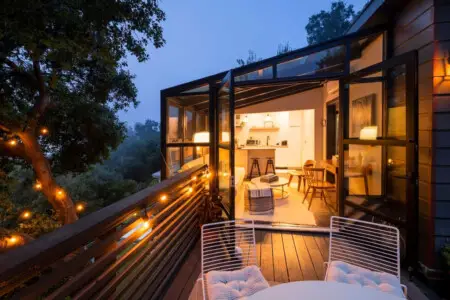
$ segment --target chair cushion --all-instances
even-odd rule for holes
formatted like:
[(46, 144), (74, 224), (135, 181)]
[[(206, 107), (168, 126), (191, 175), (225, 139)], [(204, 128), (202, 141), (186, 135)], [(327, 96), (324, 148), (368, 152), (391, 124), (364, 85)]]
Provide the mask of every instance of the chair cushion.
[(382, 272), (377, 272), (373, 271), (341, 261), (332, 261), (328, 267), (327, 274), (325, 280), (326, 281), (345, 283), (354, 284), (358, 284), (362, 286), (376, 289), (380, 291), (389, 293), (404, 298), (404, 296), (399, 279), (394, 275)]
[(248, 266), (240, 270), (232, 271), (211, 271), (206, 274), (206, 287), (209, 300), (221, 300), (240, 299), (244, 297), (250, 296), (259, 291), (269, 287), (268, 283), (263, 276), (260, 270), (257, 266)]

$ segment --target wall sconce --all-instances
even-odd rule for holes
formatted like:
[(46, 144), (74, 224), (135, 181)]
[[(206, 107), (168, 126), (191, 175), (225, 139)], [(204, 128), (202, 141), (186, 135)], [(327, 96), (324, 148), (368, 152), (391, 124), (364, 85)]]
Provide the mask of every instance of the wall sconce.
[(247, 124), (249, 122), (248, 115), (245, 115), (242, 121), (242, 123)]
[(450, 81), (450, 58), (449, 51), (446, 51), (446, 55), (445, 53), (443, 60), (444, 74), (444, 80), (446, 81)]
[(376, 140), (377, 138), (377, 126), (368, 126), (361, 129), (360, 134), (360, 140)]

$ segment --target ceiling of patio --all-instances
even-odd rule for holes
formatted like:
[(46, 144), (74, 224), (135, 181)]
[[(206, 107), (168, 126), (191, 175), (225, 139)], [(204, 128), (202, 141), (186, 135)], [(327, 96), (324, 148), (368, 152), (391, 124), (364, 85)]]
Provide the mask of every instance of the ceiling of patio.
[[(317, 88), (323, 85), (324, 81), (318, 80), (319, 81), (297, 82), (274, 83), (245, 86), (238, 86), (234, 88), (235, 94), (235, 108), (237, 108), (252, 105), (271, 100)], [(208, 92), (203, 94), (186, 95), (170, 98), (183, 106), (191, 107), (196, 111), (207, 110), (209, 107), (209, 96)]]

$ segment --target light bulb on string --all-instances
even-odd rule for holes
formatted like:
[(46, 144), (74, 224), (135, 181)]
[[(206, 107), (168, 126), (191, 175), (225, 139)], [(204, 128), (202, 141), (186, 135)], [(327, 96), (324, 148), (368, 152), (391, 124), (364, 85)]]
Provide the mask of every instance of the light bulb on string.
[(44, 127), (43, 126), (40, 130), (41, 135), (47, 135), (49, 132), (48, 128)]

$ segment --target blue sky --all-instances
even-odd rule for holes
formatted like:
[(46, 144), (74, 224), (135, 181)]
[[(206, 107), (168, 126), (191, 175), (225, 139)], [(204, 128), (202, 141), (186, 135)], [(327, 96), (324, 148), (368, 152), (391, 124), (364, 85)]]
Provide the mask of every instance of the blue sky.
[[(130, 125), (150, 119), (160, 121), (160, 90), (169, 87), (237, 67), (236, 58), (247, 58), (249, 49), (255, 51), (258, 57), (265, 58), (276, 55), (278, 44), (288, 41), (293, 49), (307, 46), (305, 29), (309, 16), (322, 10), (328, 10), (332, 1), (327, 0), (164, 0), (159, 4), (166, 14), (166, 21), (162, 24), (164, 29), (165, 46), (159, 49), (149, 48), (150, 60), (144, 63), (138, 63), (133, 57), (129, 61), (129, 68), (136, 76), (135, 83), (137, 87), (140, 104), (137, 109), (130, 109), (119, 114), (120, 119)], [(349, 4), (353, 4), (356, 12), (362, 8), (367, 0), (345, 0)]]

